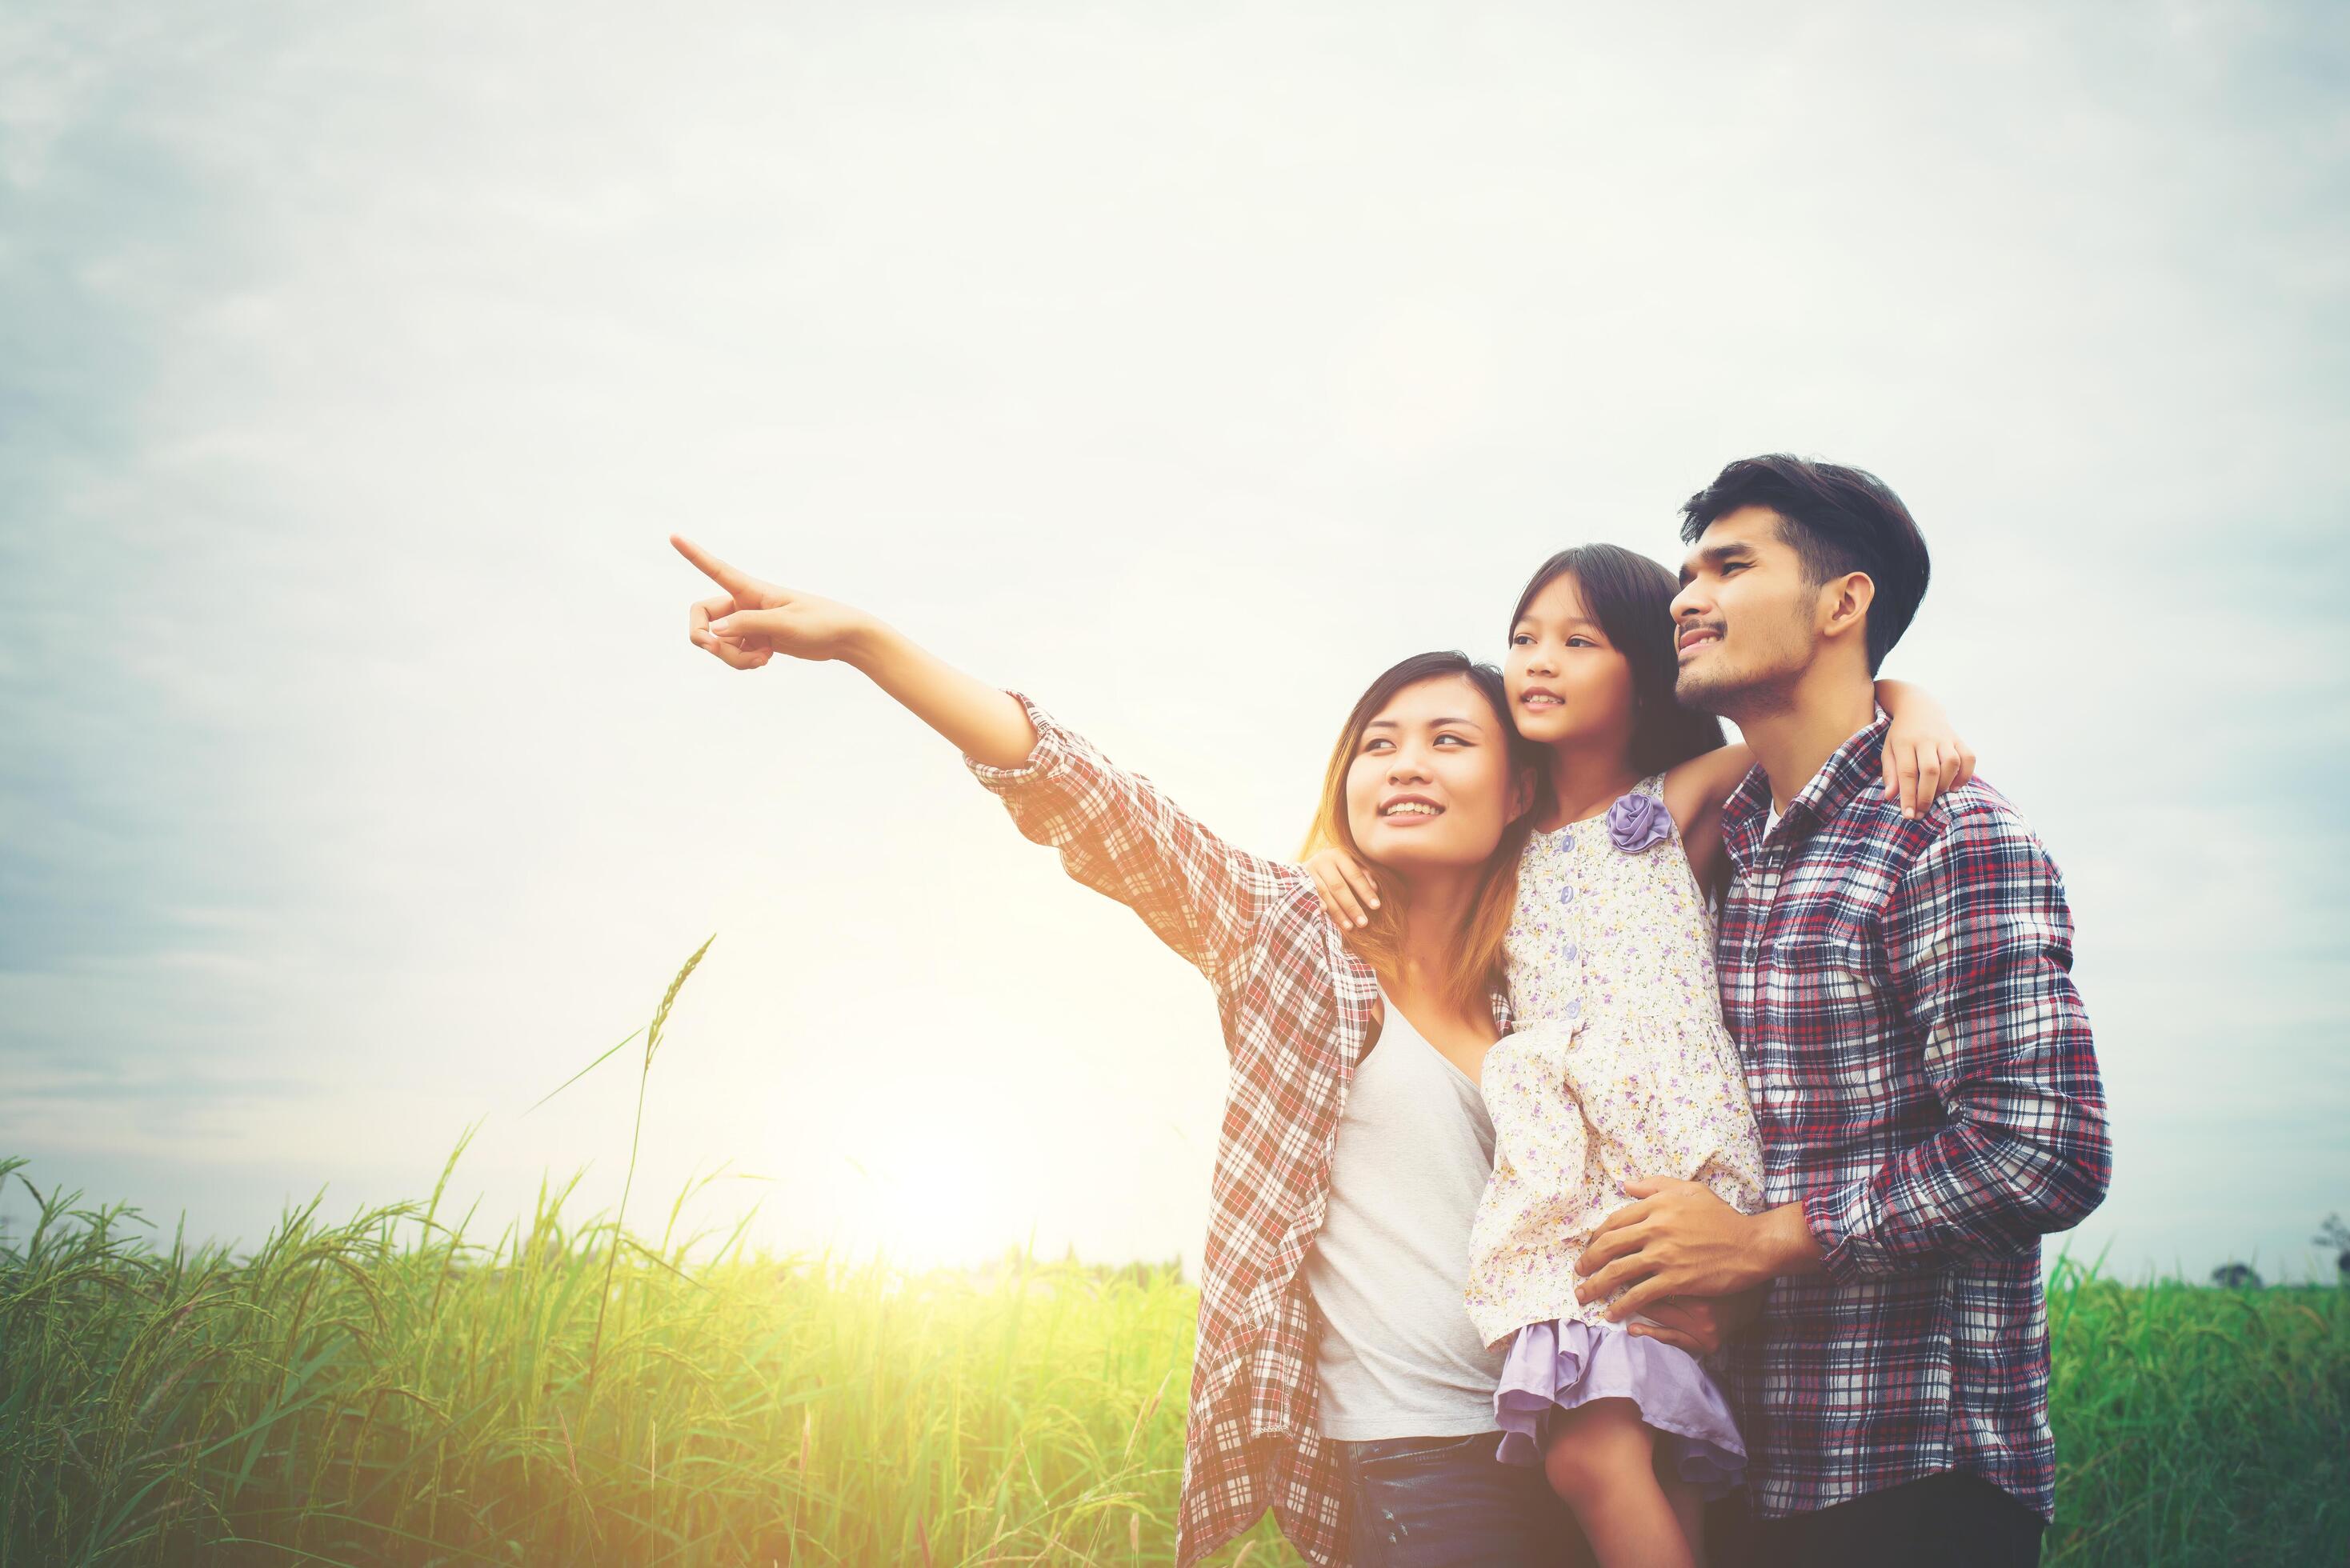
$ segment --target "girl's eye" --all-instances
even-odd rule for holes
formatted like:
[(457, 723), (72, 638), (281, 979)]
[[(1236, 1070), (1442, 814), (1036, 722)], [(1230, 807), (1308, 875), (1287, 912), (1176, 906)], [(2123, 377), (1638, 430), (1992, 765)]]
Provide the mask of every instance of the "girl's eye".
[(1567, 647), (1595, 647), (1598, 645), (1587, 638), (1578, 636), (1568, 639)]
[(1464, 745), (1468, 744), (1466, 738), (1461, 736), (1447, 733), (1439, 735), (1436, 739), (1436, 743), (1440, 744), (1445, 742), (1452, 742), (1459, 745)]
[(1511, 641), (1513, 646), (1531, 644), (1534, 639), (1529, 634), (1518, 633), (1513, 635)]

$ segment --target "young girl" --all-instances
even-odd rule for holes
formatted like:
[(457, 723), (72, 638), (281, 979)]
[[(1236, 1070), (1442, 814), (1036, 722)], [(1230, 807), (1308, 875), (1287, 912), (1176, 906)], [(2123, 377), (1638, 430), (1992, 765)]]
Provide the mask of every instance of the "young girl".
[[(1725, 1397), (1668, 1310), (1627, 1327), (1606, 1320), (1607, 1301), (1578, 1303), (1574, 1263), (1631, 1180), (1661, 1176), (1701, 1182), (1744, 1212), (1762, 1207), (1762, 1155), (1739, 1059), (1721, 1019), (1706, 893), (1722, 876), (1720, 810), (1752, 764), (1744, 746), (1724, 746), (1719, 722), (1674, 701), (1673, 577), (1655, 561), (1611, 545), (1589, 545), (1555, 555), (1534, 576), (1513, 615), (1505, 684), (1514, 724), (1546, 752), (1551, 798), (1523, 854), (1504, 960), (1515, 1029), (1487, 1054), (1482, 1088), (1495, 1133), (1494, 1168), (1473, 1225), (1466, 1303), (1481, 1338), (1509, 1348), (1493, 1397), (1502, 1460), (1543, 1468), (1554, 1490), (1574, 1509), (1603, 1567), (1695, 1564), (1702, 1501), (1727, 1490), (1743, 1468), (1745, 1449)], [(1930, 701), (1887, 681), (1878, 691), (1896, 724), (1886, 749), (1888, 794), (1904, 783), (1919, 807), (1970, 776), (1972, 763)], [(1377, 886), (1348, 856), (1325, 847), (1308, 863), (1332, 916), (1358, 928), (1377, 903)]]

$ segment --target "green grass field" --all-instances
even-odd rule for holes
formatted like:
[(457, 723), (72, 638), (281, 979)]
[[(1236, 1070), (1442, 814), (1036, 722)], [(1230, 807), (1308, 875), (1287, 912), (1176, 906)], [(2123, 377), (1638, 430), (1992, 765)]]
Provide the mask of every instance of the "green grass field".
[[(1170, 1269), (1100, 1270), (1015, 1258), (990, 1273), (914, 1272), (755, 1255), (735, 1240), (677, 1235), (634, 1239), (602, 1222), (569, 1227), (551, 1189), (527, 1224), (473, 1240), (432, 1200), (333, 1227), (297, 1213), (249, 1257), (152, 1244), (124, 1216), (47, 1192), (36, 1227), (0, 1250), (0, 1568), (97, 1563), (1167, 1563), (1196, 1299)], [(2047, 1558), (2056, 1563), (2335, 1563), (2350, 1559), (2350, 1293), (2328, 1288), (2231, 1293), (2170, 1283), (2128, 1287), (2066, 1265), (2052, 1283), (2061, 1513)], [(1266, 1527), (1218, 1561), (1294, 1562)]]

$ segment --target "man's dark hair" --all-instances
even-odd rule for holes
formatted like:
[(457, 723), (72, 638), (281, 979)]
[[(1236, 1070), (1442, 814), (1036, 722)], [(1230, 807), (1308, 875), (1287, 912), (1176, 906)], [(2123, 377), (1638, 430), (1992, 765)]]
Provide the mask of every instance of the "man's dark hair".
[(1872, 676), (1909, 624), (1928, 587), (1930, 566), (1926, 542), (1903, 502), (1883, 481), (1865, 471), (1779, 453), (1734, 461), (1682, 507), (1681, 539), (1693, 545), (1713, 521), (1746, 506), (1766, 507), (1779, 514), (1781, 538), (1796, 552), (1814, 587), (1856, 570), (1870, 576), (1876, 590), (1866, 618), (1866, 647)]

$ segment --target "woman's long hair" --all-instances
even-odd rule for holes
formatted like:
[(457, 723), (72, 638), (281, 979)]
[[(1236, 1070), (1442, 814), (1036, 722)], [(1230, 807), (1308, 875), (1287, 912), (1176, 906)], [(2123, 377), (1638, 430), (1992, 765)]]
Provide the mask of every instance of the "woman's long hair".
[(1560, 576), (1573, 576), (1584, 607), (1629, 662), (1634, 699), (1634, 729), (1630, 744), (1630, 766), (1644, 778), (1721, 746), (1726, 739), (1718, 717), (1682, 706), (1676, 698), (1678, 655), (1670, 606), (1679, 588), (1674, 575), (1652, 558), (1614, 545), (1592, 544), (1563, 550), (1546, 560), (1533, 575), (1510, 617), (1512, 631), (1537, 594)]
[[(1502, 983), (1503, 946), (1513, 907), (1519, 862), (1549, 786), (1538, 751), (1518, 735), (1511, 721), (1503, 677), (1494, 666), (1474, 662), (1459, 651), (1418, 654), (1399, 662), (1375, 680), (1353, 706), (1329, 759), (1319, 805), (1302, 855), (1335, 847), (1361, 862), (1365, 858), (1349, 828), (1347, 804), (1347, 778), (1367, 727), (1400, 691), (1428, 680), (1464, 677), (1486, 699), (1507, 749), (1506, 785), (1524, 781), (1533, 792), (1534, 805), (1508, 824), (1476, 889), (1462, 926), (1445, 992), (1449, 1002), (1466, 1014), (1482, 1007)], [(1399, 877), (1379, 877), (1380, 902), (1365, 927), (1346, 930), (1345, 940), (1390, 986), (1399, 977), (1409, 892)]]

